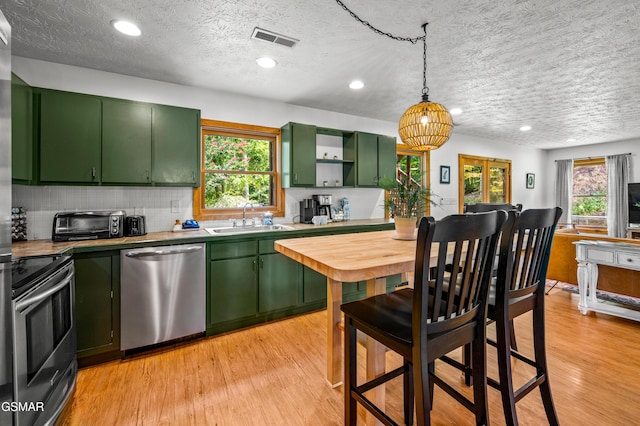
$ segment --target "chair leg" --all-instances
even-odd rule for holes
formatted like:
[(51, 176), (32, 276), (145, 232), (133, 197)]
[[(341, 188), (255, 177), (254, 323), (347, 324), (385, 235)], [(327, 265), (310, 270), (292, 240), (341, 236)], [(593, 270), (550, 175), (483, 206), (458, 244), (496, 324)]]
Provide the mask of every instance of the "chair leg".
[(464, 366), (464, 371), (465, 383), (468, 387), (472, 385), (472, 363), (471, 346), (472, 345), (468, 344), (463, 347), (462, 359)]
[(430, 425), (431, 396), (430, 387), (430, 381), (428, 371), (429, 366), (427, 359), (426, 349), (422, 349), (415, 345), (413, 349), (413, 368), (414, 390), (416, 413), (416, 424), (419, 426), (426, 425)]
[(357, 404), (351, 393), (351, 389), (357, 385), (357, 344), (356, 340), (357, 334), (357, 330), (352, 326), (350, 317), (345, 317), (344, 360), (344, 380), (343, 384), (344, 400), (344, 419), (345, 425), (354, 426), (357, 424)]
[(513, 350), (515, 351), (519, 350), (517, 348), (517, 343), (515, 333), (514, 321), (512, 320), (511, 319), (510, 332), (510, 345)]
[(499, 389), (501, 393), (504, 415), (506, 424), (510, 426), (518, 425), (512, 378), (510, 338), (507, 337), (511, 335), (509, 326), (511, 322), (507, 320), (502, 320), (498, 319), (496, 322), (496, 346), (498, 362), (499, 378)]
[(477, 425), (486, 425), (489, 423), (488, 416), (487, 383), (486, 351), (485, 336), (481, 336), (473, 341), (471, 345), (473, 371), (473, 380), (474, 408)]
[(406, 425), (412, 425), (413, 423), (414, 398), (413, 385), (413, 365), (405, 358), (404, 363), (405, 371), (403, 375), (404, 393), (404, 419)]
[[(538, 376), (543, 373), (545, 379), (540, 385), (541, 396), (549, 424), (555, 426), (559, 424), (553, 401), (549, 382), (549, 378), (547, 366), (545, 342), (544, 305), (538, 301), (533, 313), (534, 339), (534, 348), (536, 363), (538, 371)], [(544, 298), (541, 294), (539, 298)]]
[[(433, 381), (429, 379), (429, 384), (430, 404), (430, 411), (433, 407), (434, 391), (434, 387), (435, 385)], [(430, 364), (429, 362), (428, 370), (430, 374), (434, 374), (435, 376), (435, 362), (431, 362)]]

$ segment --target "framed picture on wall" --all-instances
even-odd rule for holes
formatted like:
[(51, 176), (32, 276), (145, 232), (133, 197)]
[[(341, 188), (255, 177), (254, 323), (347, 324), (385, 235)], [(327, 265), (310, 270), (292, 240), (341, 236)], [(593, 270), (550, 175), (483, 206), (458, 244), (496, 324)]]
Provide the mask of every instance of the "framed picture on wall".
[(535, 183), (535, 174), (531, 173), (527, 173), (526, 176), (526, 188), (529, 189), (534, 189)]
[(441, 165), (440, 168), (440, 183), (449, 184), (450, 182), (450, 167)]

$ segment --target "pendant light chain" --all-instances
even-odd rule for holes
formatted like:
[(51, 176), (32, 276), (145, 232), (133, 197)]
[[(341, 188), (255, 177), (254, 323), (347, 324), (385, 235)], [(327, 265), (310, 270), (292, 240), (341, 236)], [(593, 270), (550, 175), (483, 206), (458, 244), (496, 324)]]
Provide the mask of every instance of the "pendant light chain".
[[(377, 34), (385, 36), (398, 41), (406, 41), (410, 42), (414, 44), (421, 40), (425, 40), (426, 44), (426, 28), (425, 31), (425, 35), (423, 36), (413, 38), (396, 36), (391, 34), (387, 32), (384, 32), (372, 26), (369, 22), (362, 19), (352, 11), (340, 0), (335, 1), (356, 20), (362, 24), (369, 28)], [(425, 55), (426, 58), (426, 52)]]
[(428, 102), (428, 95), (429, 89), (426, 82), (427, 65), (426, 54), (427, 50), (426, 35), (426, 29), (428, 22), (422, 25), (424, 31), (423, 42), (423, 65), (424, 63), (423, 72), (423, 87), (422, 91), (423, 101)]

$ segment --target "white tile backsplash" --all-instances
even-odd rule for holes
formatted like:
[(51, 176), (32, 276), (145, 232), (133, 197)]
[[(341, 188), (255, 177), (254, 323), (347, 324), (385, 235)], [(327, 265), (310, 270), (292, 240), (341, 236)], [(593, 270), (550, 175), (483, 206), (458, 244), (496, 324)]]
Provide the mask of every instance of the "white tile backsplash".
[[(58, 186), (33, 186), (13, 185), (12, 200), (13, 206), (23, 206), (27, 211), (27, 239), (51, 239), (52, 224), (55, 213), (62, 211), (103, 210), (125, 210), (129, 215), (142, 214), (146, 216), (148, 232), (166, 231), (171, 229), (176, 219), (183, 221), (192, 217), (192, 188), (180, 188), (96, 187)], [(179, 200), (180, 206), (180, 213), (171, 213), (171, 200)]]
[[(140, 214), (146, 216), (147, 232), (170, 231), (177, 218), (181, 221), (192, 218), (193, 213), (192, 188), (122, 187), (38, 186), (12, 185), (13, 206), (26, 208), (27, 214), (27, 240), (51, 239), (53, 218), (55, 213), (64, 211), (105, 210), (125, 210), (128, 215)], [(340, 198), (347, 197), (350, 201), (352, 219), (382, 218), (384, 214), (383, 207), (384, 196), (382, 190), (374, 188), (292, 188), (285, 190), (285, 203), (286, 209), (284, 218), (276, 218), (277, 223), (299, 222), (299, 202), (305, 198), (310, 198), (314, 194), (331, 194), (334, 207), (338, 207)], [(203, 222), (200, 226), (228, 226), (228, 220), (227, 221)], [(171, 200), (178, 200), (180, 207), (180, 213), (171, 213)]]

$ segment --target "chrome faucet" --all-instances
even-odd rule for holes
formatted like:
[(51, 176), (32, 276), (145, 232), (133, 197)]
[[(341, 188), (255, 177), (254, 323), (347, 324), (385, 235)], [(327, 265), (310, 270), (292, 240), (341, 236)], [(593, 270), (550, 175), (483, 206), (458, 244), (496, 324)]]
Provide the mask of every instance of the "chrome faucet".
[[(243, 216), (242, 221), (243, 227), (245, 226), (246, 222), (246, 209), (247, 205), (250, 205), (251, 207), (252, 212), (254, 212), (254, 205), (251, 203), (246, 202), (243, 208)], [(253, 226), (253, 217), (251, 220)]]

